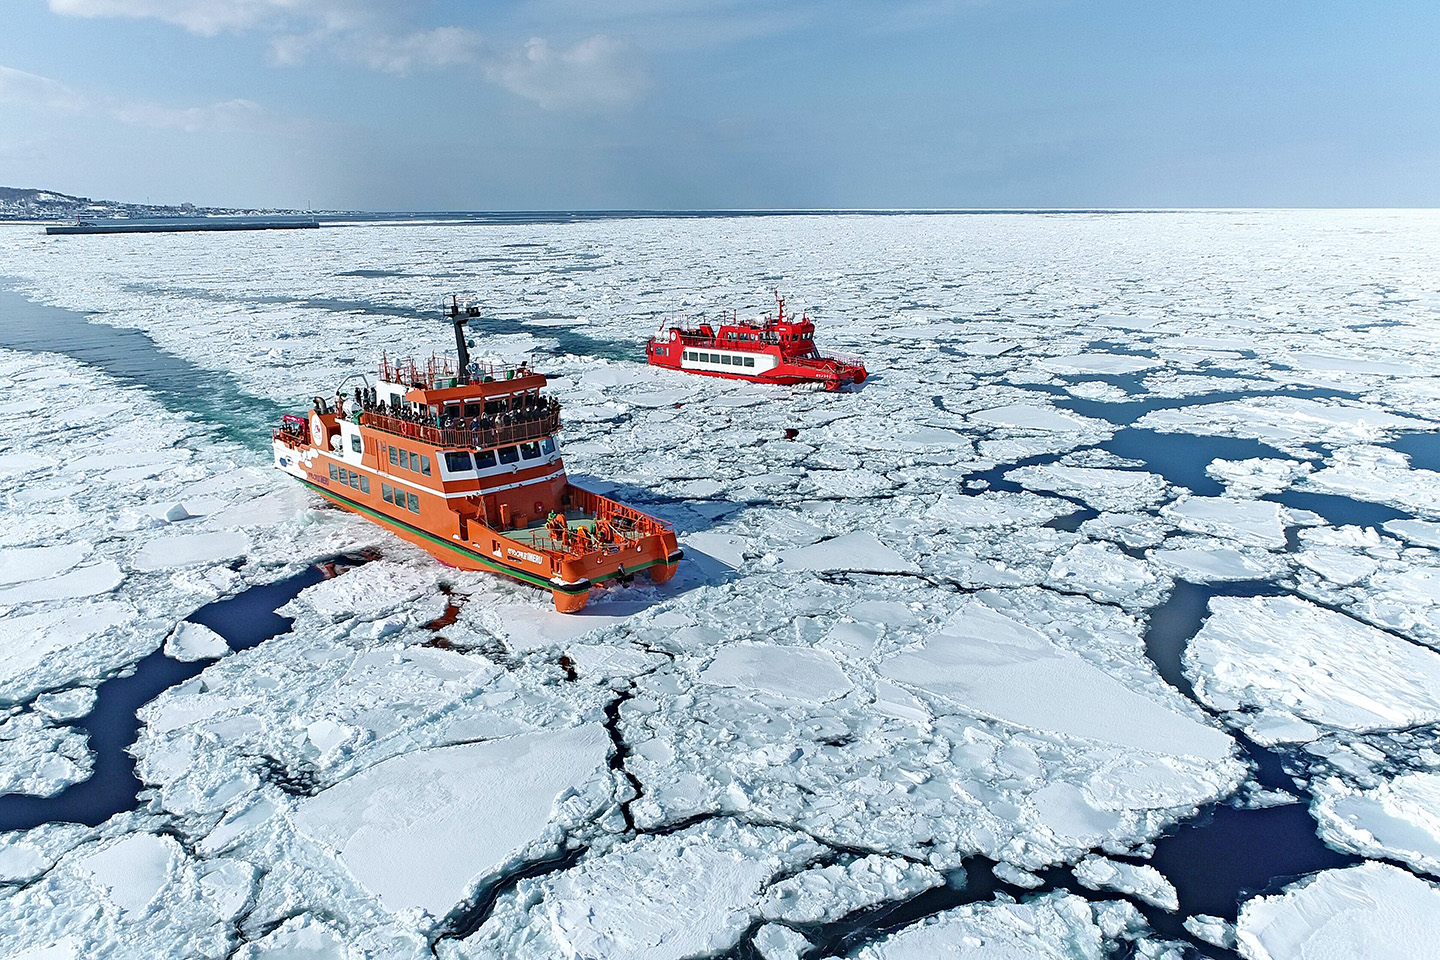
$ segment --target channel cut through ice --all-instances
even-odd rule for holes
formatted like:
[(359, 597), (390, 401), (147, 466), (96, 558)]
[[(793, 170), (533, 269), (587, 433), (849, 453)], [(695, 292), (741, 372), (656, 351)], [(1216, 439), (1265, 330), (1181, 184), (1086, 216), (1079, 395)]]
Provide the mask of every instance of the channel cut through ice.
[[(278, 236), (185, 234), (46, 239), (29, 228), (0, 229), (0, 284), (93, 326), (131, 329), (251, 401), (228, 412), (114, 370), (0, 338), (0, 714), (0, 791), (45, 798), (87, 779), (94, 764), (81, 726), (100, 684), (157, 650), (204, 668), (139, 710), (140, 802), (93, 827), (57, 821), (0, 835), (0, 957), (688, 957), (748, 948), (767, 958), (824, 954), (834, 943), (862, 957), (1104, 957), (1126, 947), (1147, 958), (1234, 948), (1243, 958), (1326, 957), (1386, 935), (1390, 956), (1422, 956), (1435, 939), (1440, 702), (1440, 387), (1434, 377), (1440, 293), (1423, 267), (1440, 234), (1433, 214), (1212, 212), (1182, 214), (760, 218), (490, 226), (350, 226)], [(571, 474), (675, 523), (689, 557), (672, 583), (606, 589), (581, 616), (563, 617), (524, 586), (445, 568), (358, 518), (323, 508), (268, 465), (266, 411), (301, 407), (380, 355), (446, 351), (441, 294), (473, 292), (491, 316), (473, 330), (479, 353), (534, 360), (566, 407), (562, 445)], [(822, 345), (864, 356), (873, 378), (853, 394), (792, 392), (647, 369), (638, 345), (661, 321), (760, 311), (772, 285), (817, 317)], [(1327, 842), (1368, 862), (1243, 891), (1227, 919), (1187, 908), (1185, 880), (1146, 863), (1165, 831), (1213, 804), (1310, 803)], [(279, 610), (292, 628), (241, 652), (187, 617), (204, 605), (366, 548), (380, 556), (306, 589)], [(1209, 598), (1188, 650), (1147, 654), (1147, 625), (1180, 584)], [(938, 906), (864, 935), (846, 924), (927, 895)], [(1286, 790), (1260, 785), (1252, 758), (1276, 750), (1294, 777)], [(976, 869), (994, 876), (999, 892), (958, 889)]]

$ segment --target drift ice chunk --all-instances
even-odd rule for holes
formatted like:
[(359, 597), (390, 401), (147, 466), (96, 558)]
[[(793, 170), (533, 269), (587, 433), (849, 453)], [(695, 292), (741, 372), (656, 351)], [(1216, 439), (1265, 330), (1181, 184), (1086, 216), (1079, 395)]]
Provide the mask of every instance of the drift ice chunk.
[(87, 557), (93, 548), (87, 541), (50, 546), (13, 549), (0, 549), (0, 584), (12, 584), (49, 578), (70, 569)]
[(349, 960), (355, 955), (346, 947), (346, 939), (337, 931), (324, 922), (307, 915), (288, 919), (271, 933), (256, 941), (243, 945), (235, 955), (236, 960)]
[(789, 571), (899, 573), (920, 573), (920, 568), (883, 543), (869, 531), (857, 531), (804, 547), (780, 551), (777, 570)]
[(165, 641), (164, 653), (174, 659), (187, 662), (205, 659), (219, 658), (229, 652), (229, 646), (223, 638), (208, 627), (183, 620)]
[(1046, 432), (1079, 432), (1095, 430), (1109, 430), (1111, 426), (1104, 421), (1062, 412), (1056, 407), (1021, 403), (1016, 403), (971, 413), (968, 418), (977, 422), (994, 426)]
[(861, 908), (887, 901), (902, 900), (944, 883), (944, 877), (928, 865), (912, 863), (903, 859), (873, 854), (842, 865), (837, 864), (813, 868), (777, 883), (768, 889), (760, 906), (761, 917), (794, 924), (829, 923)]
[(1127, 374), (1156, 368), (1163, 365), (1161, 361), (1152, 358), (1123, 354), (1097, 353), (1084, 353), (1065, 356), (1048, 357), (1034, 364), (1041, 369), (1060, 374), (1105, 374), (1110, 375)]
[(978, 713), (1023, 726), (1070, 736), (1113, 743), (1162, 754), (1175, 753), (1215, 760), (1228, 758), (1232, 742), (1225, 734), (1136, 693), (1085, 660), (1054, 645), (1045, 635), (973, 599), (918, 648), (882, 660), (877, 672), (889, 678), (950, 699)]
[(1093, 890), (1112, 890), (1135, 897), (1151, 905), (1172, 912), (1179, 910), (1177, 890), (1156, 868), (1147, 864), (1129, 864), (1091, 854), (1075, 865), (1074, 874), (1081, 884)]
[(780, 924), (770, 923), (759, 928), (753, 938), (753, 943), (762, 960), (799, 960), (813, 945), (802, 933)]
[(108, 894), (109, 899), (127, 913), (139, 913), (157, 894), (169, 878), (173, 862), (183, 858), (183, 852), (174, 838), (139, 832), (126, 837), (83, 859), (80, 864)]
[(44, 679), (31, 672), (49, 656), (74, 648), (83, 648), (108, 630), (128, 622), (136, 611), (128, 604), (115, 601), (101, 601), (66, 610), (48, 610), (38, 613), (0, 617), (0, 689), (8, 700), (37, 685), (42, 691), (47, 686)]
[(1187, 649), (1183, 663), (1200, 699), (1215, 710), (1262, 709), (1267, 713), (1355, 731), (1381, 730), (1440, 720), (1440, 655), (1347, 617), (1293, 596), (1246, 598), (1215, 597), (1210, 603), (1212, 614)]
[(1153, 411), (1138, 420), (1136, 426), (1163, 432), (1237, 436), (1271, 442), (1282, 448), (1318, 442), (1333, 446), (1376, 441), (1396, 430), (1426, 429), (1430, 425), (1425, 421), (1390, 413), (1377, 407), (1285, 396), (1271, 396)]
[(1268, 549), (1282, 549), (1286, 544), (1280, 504), (1268, 501), (1193, 496), (1183, 498), (1164, 507), (1160, 513), (1182, 529), (1192, 532), (1206, 534)]
[(1204, 914), (1197, 914), (1185, 919), (1182, 926), (1195, 937), (1223, 949), (1235, 949), (1235, 926), (1221, 918)]
[(93, 596), (110, 592), (116, 589), (125, 578), (117, 564), (110, 560), (102, 560), (96, 563), (74, 569), (69, 572), (48, 579), (26, 581), (0, 590), (0, 606), (12, 605), (50, 600), (73, 599)]
[(1044, 464), (1010, 470), (1003, 476), (1029, 490), (1042, 490), (1077, 498), (1100, 510), (1111, 511), (1135, 511), (1157, 506), (1165, 499), (1168, 486), (1163, 477), (1145, 471)]
[(624, 600), (592, 605), (577, 614), (560, 614), (552, 608), (547, 599), (546, 606), (541, 608), (526, 604), (499, 604), (474, 614), (479, 623), (502, 639), (512, 650), (525, 651), (565, 644), (591, 633), (621, 624), (648, 607), (645, 602)]
[(557, 878), (544, 903), (553, 933), (570, 956), (631, 958), (635, 960), (665, 960), (719, 953), (731, 947), (748, 927), (767, 881), (788, 866), (816, 854), (822, 849), (805, 835), (773, 827), (752, 827), (721, 820), (669, 836), (635, 841)]
[(1037, 526), (1063, 515), (1073, 512), (1074, 505), (1053, 497), (1044, 497), (1029, 493), (994, 492), (969, 496), (943, 496), (925, 512), (927, 519), (943, 524), (947, 529), (981, 528), (1015, 526)]
[(1207, 583), (1267, 579), (1278, 576), (1284, 571), (1284, 564), (1272, 555), (1253, 548), (1245, 550), (1215, 541), (1208, 542), (1200, 538), (1181, 538), (1170, 543), (1195, 543), (1196, 545), (1154, 550), (1147, 555), (1149, 559), (1178, 578), (1195, 583)]
[(1367, 856), (1403, 860), (1417, 870), (1440, 877), (1440, 774), (1430, 772), (1401, 774), (1393, 780), (1370, 789), (1354, 788), (1334, 778), (1316, 784), (1315, 791), (1321, 798), (1314, 808), (1321, 835), (1331, 845)]
[(1410, 468), (1407, 456), (1385, 447), (1362, 446), (1338, 450), (1331, 464), (1309, 476), (1298, 486), (1303, 489), (1349, 497), (1359, 500), (1391, 505), (1422, 516), (1440, 517), (1440, 472)]
[(699, 676), (702, 681), (716, 685), (754, 690), (789, 699), (820, 702), (836, 699), (849, 692), (854, 687), (831, 653), (821, 650), (765, 644), (735, 644), (721, 649)]
[(386, 760), (302, 802), (294, 815), (296, 828), (325, 846), (392, 912), (417, 907), (440, 918), (467, 895), (475, 882), (503, 867), (540, 836), (559, 796), (580, 788), (602, 768), (610, 741), (600, 724), (587, 725), (476, 743), (414, 751)]
[(1436, 944), (1440, 942), (1440, 888), (1391, 865), (1365, 863), (1350, 868), (1327, 870), (1287, 888), (1281, 895), (1256, 897), (1242, 905), (1237, 924), (1238, 951), (1248, 960), (1329, 960), (1369, 957), (1391, 960), (1427, 960), (1434, 957)]
[(1313, 465), (1304, 461), (1253, 458), (1239, 461), (1220, 459), (1213, 460), (1206, 468), (1206, 474), (1224, 483), (1232, 496), (1249, 498), (1282, 492), (1313, 470)]
[(146, 543), (132, 560), (131, 566), (138, 571), (153, 571), (225, 561), (246, 555), (252, 546), (249, 537), (238, 531), (213, 532), (159, 537)]
[(275, 612), (290, 617), (308, 609), (329, 619), (338, 621), (350, 616), (361, 615), (368, 619), (376, 618), (421, 596), (432, 585), (433, 573), (425, 568), (408, 566), (389, 560), (377, 560), (347, 571), (344, 575), (325, 580), (304, 590), (296, 598)]
[(1022, 904), (998, 902), (972, 904), (935, 915), (865, 947), (857, 955), (860, 960), (959, 960), (1101, 960), (1105, 955), (1104, 942), (1090, 905), (1082, 898), (1068, 894), (1051, 894)]
[(1401, 537), (1410, 542), (1429, 547), (1440, 548), (1440, 523), (1420, 520), (1393, 520), (1385, 523), (1383, 527), (1386, 531)]

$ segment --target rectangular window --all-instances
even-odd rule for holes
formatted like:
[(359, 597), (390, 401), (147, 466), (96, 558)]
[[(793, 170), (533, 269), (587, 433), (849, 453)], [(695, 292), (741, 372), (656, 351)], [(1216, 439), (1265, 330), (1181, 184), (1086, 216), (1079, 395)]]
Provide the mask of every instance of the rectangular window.
[(388, 449), (388, 453), (389, 461), (392, 465), (396, 465), (398, 461), (398, 457), (397, 448), (390, 446)]
[(513, 446), (498, 449), (499, 460), (503, 464), (513, 464), (519, 461), (519, 454), (517, 448)]
[(480, 414), (481, 408), (479, 404), (475, 403), (467, 403), (464, 407), (464, 416), (468, 418), (478, 417)]
[(537, 459), (540, 455), (540, 448), (538, 443), (534, 442), (520, 444), (519, 448), (521, 456), (525, 459)]
[(732, 364), (732, 355), (721, 355), (721, 362), (726, 365)]
[(470, 453), (462, 451), (458, 452), (452, 451), (448, 451), (444, 453), (447, 469), (451, 472), (471, 471), (473, 467)]
[(338, 480), (338, 473), (336, 465), (335, 466), (333, 463), (329, 465), (330, 480)]
[(399, 407), (402, 401), (402, 396), (397, 393), (392, 393), (390, 396), (390, 402), (393, 407)]
[(424, 476), (431, 476), (431, 466), (429, 456), (419, 456), (421, 472)]
[(403, 448), (399, 450), (399, 466), (403, 468), (409, 468), (409, 452)]
[(546, 437), (541, 443), (542, 452), (547, 456), (554, 454), (556, 449), (555, 440), (551, 437)]
[(340, 468), (338, 471), (338, 481), (342, 484), (349, 484), (349, 471), (345, 468)]
[(360, 491), (365, 494), (370, 494), (370, 483), (368, 477), (362, 475), (360, 478)]
[(744, 367), (755, 367), (755, 359), (752, 357), (744, 357)]
[(382, 483), (382, 498), (388, 503), (393, 503), (394, 492), (392, 487), (390, 485)]
[(360, 435), (358, 433), (351, 436), (351, 447), (353, 452), (358, 453), (362, 453), (362, 443)]
[(682, 351), (682, 359), (688, 361), (693, 360), (692, 351), (684, 350), (686, 351)]
[(479, 470), (484, 470), (496, 466), (496, 454), (494, 450), (485, 450), (476, 452), (476, 459)]
[(359, 483), (360, 477), (357, 471), (351, 471), (349, 478), (349, 486), (355, 489), (359, 489)]
[(418, 514), (419, 512), (419, 500), (417, 495), (412, 493), (407, 493), (406, 495), (407, 505), (406, 503), (407, 508), (410, 512)]

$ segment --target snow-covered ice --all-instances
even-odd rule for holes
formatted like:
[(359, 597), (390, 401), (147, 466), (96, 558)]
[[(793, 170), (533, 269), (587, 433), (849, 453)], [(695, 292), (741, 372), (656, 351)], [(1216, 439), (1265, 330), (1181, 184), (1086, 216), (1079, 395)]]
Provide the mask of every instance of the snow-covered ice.
[(976, 904), (941, 913), (863, 948), (858, 955), (863, 960), (929, 960), (941, 956), (965, 960), (1099, 960), (1106, 954), (1101, 932), (1089, 904), (1073, 895), (1050, 895), (1024, 903)]
[(180, 623), (166, 640), (164, 648), (166, 655), (181, 661), (190, 661), (220, 657), (230, 651), (224, 639), (208, 627), (184, 621)]
[(1333, 845), (1366, 856), (1404, 861), (1417, 870), (1440, 878), (1440, 774), (1427, 771), (1402, 774), (1373, 788), (1355, 788), (1331, 777), (1316, 788), (1320, 798), (1314, 810), (1323, 837)]
[[(1440, 393), (1420, 359), (1440, 351), (1436, 296), (1414, 269), (1440, 242), (1440, 224), (1423, 213), (1294, 211), (1061, 216), (798, 217), (334, 228), (298, 236), (112, 237), (103, 245), (54, 244), (29, 229), (0, 229), (7, 279), (29, 296), (138, 332), (203, 373), (166, 392), (55, 355), (0, 348), (0, 478), (7, 480), (0, 550), (0, 775), (7, 792), (51, 793), (88, 776), (92, 759), (81, 727), (99, 685), (161, 648), (204, 669), (139, 710), (140, 804), (95, 828), (57, 823), (0, 836), (0, 955), (231, 957), (486, 956), (681, 956), (751, 947), (764, 957), (801, 955), (810, 927), (906, 900), (984, 855), (1013, 893), (1063, 863), (1082, 881), (1074, 892), (981, 902), (929, 916), (857, 947), (864, 956), (1082, 956), (1176, 956), (1178, 945), (1151, 938), (1136, 904), (1169, 909), (1177, 885), (1142, 862), (1152, 840), (1251, 776), (1222, 722), (1287, 751), (1326, 838), (1343, 849), (1434, 870), (1432, 724), (1439, 722), (1440, 592), (1439, 480), (1420, 443), (1440, 425)], [(537, 362), (565, 406), (565, 461), (576, 480), (672, 520), (690, 558), (673, 581), (598, 590), (583, 617), (561, 617), (527, 587), (447, 568), (264, 468), (267, 419), (392, 350), (421, 356), (453, 346), (432, 306), (459, 278), (490, 306), (476, 352)], [(838, 396), (689, 377), (635, 363), (635, 344), (664, 318), (764, 308), (773, 284), (819, 316), (821, 347), (863, 354), (875, 377)], [(1246, 957), (1292, 955), (1416, 920), (1422, 880), (1370, 866), (1326, 873), (1245, 907)], [(281, 610), (290, 630), (240, 653), (186, 620), (197, 608), (343, 552), (375, 547), (382, 557), (310, 587)], [(1147, 619), (1178, 579), (1214, 586), (1211, 615), (1184, 662), (1207, 713), (1164, 682), (1145, 654)], [(1354, 520), (1283, 507), (1315, 493), (1382, 505)], [(447, 932), (445, 917), (499, 881), (475, 932)], [(1224, 945), (1234, 933), (1222, 919), (1178, 916), (1192, 937)], [(231, 383), (247, 412), (185, 399), (212, 384)], [(1223, 597), (1234, 581), (1268, 581), (1257, 598)]]
[(555, 803), (565, 792), (578, 790), (601, 769), (609, 743), (603, 730), (593, 724), (569, 729), (417, 751), (392, 758), (351, 777), (301, 804), (294, 815), (297, 829), (330, 848), (351, 873), (394, 912), (415, 907), (441, 918), (468, 895), (473, 883), (501, 868), (541, 835)]
[(1181, 754), (1214, 761), (1228, 757), (1233, 742), (1224, 733), (1131, 691), (1104, 672), (1071, 653), (1061, 649), (1040, 632), (973, 600), (915, 649), (897, 654), (881, 663), (880, 672), (891, 679), (943, 697), (973, 711), (1026, 727), (1163, 754)]
[(1246, 960), (1328, 960), (1341, 957), (1372, 957), (1390, 960), (1420, 960), (1434, 956), (1436, 942), (1440, 942), (1440, 888), (1388, 864), (1366, 863), (1352, 867), (1325, 871), (1293, 885), (1280, 895), (1255, 898), (1242, 907), (1237, 926), (1238, 950)]
[(1186, 671), (1201, 699), (1216, 710), (1226, 711), (1264, 743), (1290, 739), (1266, 726), (1269, 720), (1299, 721), (1357, 731), (1388, 729), (1440, 721), (1440, 655), (1331, 610), (1289, 596), (1241, 599), (1218, 597), (1211, 601), (1212, 614), (1186, 650)]

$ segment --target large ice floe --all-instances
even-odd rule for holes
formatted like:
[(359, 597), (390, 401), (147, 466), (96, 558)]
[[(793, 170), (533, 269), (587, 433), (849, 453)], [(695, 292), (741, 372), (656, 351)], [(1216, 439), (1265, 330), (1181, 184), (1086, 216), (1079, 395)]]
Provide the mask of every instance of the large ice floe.
[[(0, 482), (0, 957), (357, 958), (813, 956), (1059, 958), (1419, 956), (1435, 939), (1440, 744), (1440, 516), (1436, 510), (1440, 392), (1422, 359), (1440, 350), (1440, 298), (1415, 269), (1440, 241), (1440, 221), (1426, 214), (1228, 212), (1142, 215), (700, 218), (525, 224), (354, 225), (287, 235), (121, 235), (86, 245), (0, 228)], [(487, 307), (471, 324), (477, 354), (534, 361), (564, 405), (563, 449), (572, 480), (674, 522), (688, 556), (672, 582), (608, 587), (573, 617), (523, 585), (448, 568), (359, 518), (323, 506), (266, 465), (270, 420), (389, 353), (424, 357), (454, 346), (434, 308), (448, 292), (474, 293)], [(662, 321), (761, 311), (775, 286), (818, 319), (820, 346), (864, 355), (871, 379), (839, 396), (686, 376), (644, 367), (638, 345)], [(1156, 842), (1180, 824), (1203, 833), (1212, 804), (1249, 808), (1292, 800), (1351, 867), (1237, 886), (1222, 915), (1186, 913), (1188, 875), (1161, 871)]]

